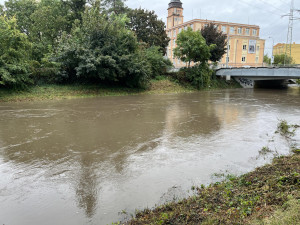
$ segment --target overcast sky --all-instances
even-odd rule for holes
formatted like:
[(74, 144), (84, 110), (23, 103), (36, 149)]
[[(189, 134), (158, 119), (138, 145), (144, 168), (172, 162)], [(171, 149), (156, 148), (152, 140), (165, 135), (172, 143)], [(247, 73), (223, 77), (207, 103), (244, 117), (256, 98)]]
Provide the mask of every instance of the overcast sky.
[[(290, 10), (290, 0), (209, 0), (211, 1), (203, 0), (182, 0), (184, 11), (184, 22), (193, 19), (203, 19), (250, 24), (256, 25), (260, 26), (261, 30), (260, 38), (265, 39), (266, 41), (266, 47), (265, 52), (271, 55), (272, 40), (268, 38), (273, 37), (275, 43), (285, 43), (287, 38), (288, 21), (288, 17), (282, 17), (282, 15), (288, 14)], [(166, 22), (168, 4), (171, 0), (127, 0), (126, 5), (132, 8), (139, 8), (139, 7), (150, 10), (154, 10), (159, 17), (165, 22)], [(296, 20), (294, 23), (293, 41), (300, 44), (300, 20)], [(300, 1), (296, 0), (294, 4), (295, 9), (300, 9)], [(300, 13), (296, 12), (295, 16), (300, 18)], [(0, 3), (3, 4), (4, 0), (0, 0)]]

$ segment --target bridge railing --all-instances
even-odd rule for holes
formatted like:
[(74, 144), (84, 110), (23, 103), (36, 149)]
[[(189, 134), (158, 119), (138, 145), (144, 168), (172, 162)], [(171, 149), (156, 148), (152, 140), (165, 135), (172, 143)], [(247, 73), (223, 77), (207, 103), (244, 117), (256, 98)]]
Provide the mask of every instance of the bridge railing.
[(232, 63), (228, 64), (228, 67), (227, 66), (226, 64), (220, 63), (219, 62), (216, 69), (227, 68), (256, 68), (256, 67), (259, 68), (263, 67), (266, 68), (275, 68), (273, 67), (280, 68), (291, 68), (291, 67), (295, 68), (300, 68), (300, 64), (291, 64), (287, 65), (277, 64), (273, 64), (272, 66), (268, 64), (264, 63), (248, 63), (250, 64), (242, 63)]

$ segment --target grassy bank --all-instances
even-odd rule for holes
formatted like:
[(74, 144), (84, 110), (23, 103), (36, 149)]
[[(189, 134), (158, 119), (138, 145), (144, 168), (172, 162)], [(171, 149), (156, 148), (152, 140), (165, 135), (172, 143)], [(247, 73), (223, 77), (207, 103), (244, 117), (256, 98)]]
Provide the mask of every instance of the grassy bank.
[(258, 168), (254, 171), (239, 177), (228, 176), (226, 181), (205, 187), (196, 188), (197, 195), (176, 203), (170, 203), (159, 207), (153, 210), (147, 209), (137, 214), (135, 218), (128, 222), (128, 224), (279, 224), (300, 224), (300, 150), (295, 150), (295, 155), (275, 158), (271, 164)]
[[(152, 80), (150, 86), (148, 90), (120, 87), (111, 87), (100, 85), (56, 85), (52, 85), (32, 86), (26, 90), (20, 91), (5, 89), (0, 89), (0, 102), (12, 102), (29, 101), (69, 99), (74, 98), (82, 98), (104, 96), (118, 96), (138, 94), (155, 94), (178, 93), (193, 92), (197, 90), (188, 85), (181, 85), (162, 76), (159, 80)], [(220, 80), (214, 82), (213, 88), (235, 88), (237, 87), (236, 83), (226, 83), (226, 81)]]

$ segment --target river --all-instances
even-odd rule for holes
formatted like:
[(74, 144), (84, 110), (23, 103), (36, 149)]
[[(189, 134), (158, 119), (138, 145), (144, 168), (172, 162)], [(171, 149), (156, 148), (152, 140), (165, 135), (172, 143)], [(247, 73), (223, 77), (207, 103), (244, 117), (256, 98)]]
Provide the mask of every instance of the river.
[[(258, 153), (265, 145), (279, 154), (288, 154), (289, 150), (286, 140), (274, 132), (280, 119), (284, 119), (293, 124), (300, 124), (300, 88), (295, 87), (283, 90), (239, 89), (180, 94), (158, 95), (140, 95), (19, 103), (0, 103), (0, 224), (11, 225), (96, 225), (109, 224), (128, 217), (137, 209), (141, 209), (184, 197), (192, 194), (191, 186), (195, 185), (208, 184), (216, 180), (215, 173), (242, 174), (269, 161), (272, 154), (261, 157)], [(299, 146), (300, 136), (298, 131), (292, 141)]]

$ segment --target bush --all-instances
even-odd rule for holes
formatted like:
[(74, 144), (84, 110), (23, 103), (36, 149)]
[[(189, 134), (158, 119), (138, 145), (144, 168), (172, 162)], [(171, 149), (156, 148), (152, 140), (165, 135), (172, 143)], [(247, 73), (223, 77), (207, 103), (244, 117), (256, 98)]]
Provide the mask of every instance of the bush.
[(99, 7), (95, 6), (86, 10), (82, 17), (82, 23), (76, 22), (70, 34), (64, 34), (59, 42), (58, 48), (53, 55), (54, 61), (60, 64), (60, 69), (57, 78), (63, 82), (85, 81), (90, 81), (106, 83), (111, 83), (131, 87), (147, 87), (149, 82), (152, 70), (157, 72), (159, 65), (150, 65), (149, 59), (156, 63), (158, 56), (154, 49), (147, 52), (138, 42), (133, 32), (126, 28), (126, 21), (128, 20), (125, 15), (119, 16), (113, 14), (108, 17), (100, 12)]
[(199, 64), (189, 68), (185, 68), (181, 69), (179, 73), (177, 74), (181, 76), (180, 80), (181, 79), (185, 79), (193, 86), (197, 88), (197, 89), (206, 88), (210, 86), (211, 82), (211, 78), (213, 74), (213, 70), (210, 69), (207, 63), (201, 63)]
[(166, 73), (167, 69), (171, 68), (173, 65), (169, 59), (164, 58), (161, 52), (160, 53), (160, 48), (156, 46), (153, 46), (145, 50), (145, 52), (146, 58), (150, 65), (151, 69), (151, 78), (154, 78), (161, 75)]

